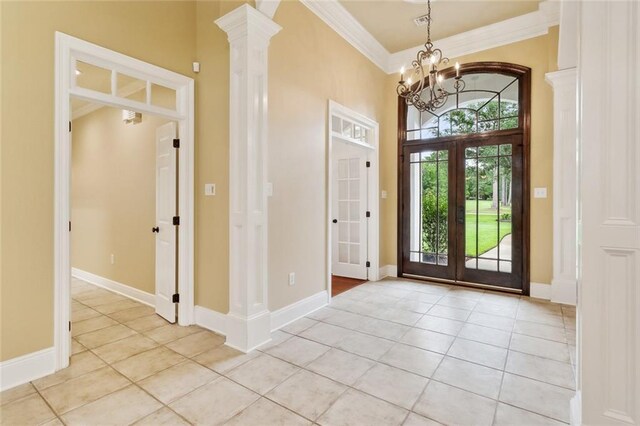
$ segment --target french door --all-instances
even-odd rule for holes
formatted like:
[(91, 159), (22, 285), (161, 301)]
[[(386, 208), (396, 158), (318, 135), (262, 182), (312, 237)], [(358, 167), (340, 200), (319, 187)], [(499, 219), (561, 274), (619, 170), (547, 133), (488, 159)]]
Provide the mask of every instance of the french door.
[(402, 187), (401, 220), (402, 274), (523, 291), (523, 183), (524, 179), (522, 134), (501, 135), (455, 138), (444, 141), (422, 140), (404, 144), (402, 160)]

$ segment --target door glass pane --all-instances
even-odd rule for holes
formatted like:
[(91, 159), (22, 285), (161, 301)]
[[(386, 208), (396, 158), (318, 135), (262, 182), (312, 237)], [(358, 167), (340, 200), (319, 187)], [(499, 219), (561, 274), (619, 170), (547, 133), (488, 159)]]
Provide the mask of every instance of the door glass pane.
[(497, 145), (477, 147), (478, 158), (466, 158), (465, 163), (465, 197), (466, 201), (465, 212), (465, 267), (472, 269), (506, 272), (510, 272), (511, 250), (511, 150)]
[(360, 262), (359, 250), (360, 246), (359, 244), (351, 244), (350, 247), (350, 263), (353, 264), (359, 264)]
[(351, 180), (349, 184), (349, 188), (350, 200), (359, 200), (360, 198), (359, 190), (360, 186), (360, 182), (359, 179), (353, 179), (355, 180)]
[(443, 266), (448, 265), (448, 173), (449, 167), (447, 150), (424, 150), (417, 156), (411, 156), (410, 171), (410, 192), (411, 196), (410, 215), (410, 260), (425, 263)]
[(348, 263), (349, 261), (349, 251), (348, 253), (349, 244), (341, 244), (343, 243), (339, 244), (339, 262), (342, 263)]
[(349, 238), (349, 228), (347, 223), (339, 223), (338, 230), (339, 228), (338, 238), (339, 242), (348, 242)]
[(347, 200), (348, 200), (348, 181), (339, 181), (338, 184), (338, 199), (342, 201)]

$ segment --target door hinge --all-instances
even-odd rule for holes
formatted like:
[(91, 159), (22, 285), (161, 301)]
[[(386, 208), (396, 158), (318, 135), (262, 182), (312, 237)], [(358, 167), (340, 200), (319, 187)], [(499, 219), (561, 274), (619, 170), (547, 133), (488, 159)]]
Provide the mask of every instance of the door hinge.
[(180, 298), (178, 293), (174, 294), (173, 294), (172, 298), (172, 302), (174, 303), (178, 303), (180, 302)]
[(68, 328), (70, 332), (72, 328), (72, 324), (70, 320), (68, 323)]
[(174, 216), (173, 219), (173, 225), (176, 226), (180, 225), (180, 216)]
[(175, 138), (174, 140), (173, 138), (173, 147), (176, 148), (180, 148), (180, 140), (179, 138)]
[(69, 126), (69, 132), (73, 131), (72, 130), (72, 122), (70, 121), (68, 122)]
[(369, 168), (371, 167), (371, 163), (370, 161), (366, 161), (366, 167)]
[(371, 215), (370, 211), (366, 211), (366, 216), (367, 218), (371, 217)]
[(366, 266), (368, 268), (371, 266), (370, 261), (366, 261), (365, 267)]
[(69, 232), (71, 232), (71, 221), (69, 221), (68, 224)]

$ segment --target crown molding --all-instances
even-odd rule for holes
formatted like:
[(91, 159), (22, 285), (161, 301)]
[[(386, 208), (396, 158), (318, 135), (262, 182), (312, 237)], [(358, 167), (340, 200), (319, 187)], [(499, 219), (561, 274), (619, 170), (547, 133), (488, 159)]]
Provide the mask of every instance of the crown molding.
[[(556, 0), (546, 0), (540, 4), (537, 11), (526, 14), (435, 41), (434, 44), (445, 52), (451, 58), (457, 57), (501, 46), (547, 34), (549, 27), (558, 25), (560, 21), (560, 2)], [(389, 74), (398, 72), (402, 66), (407, 66), (414, 58), (423, 45), (416, 46), (393, 54), (388, 52), (337, 0), (300, 0), (304, 5), (382, 70)]]
[(386, 71), (390, 54), (375, 37), (368, 32), (337, 0), (299, 0), (304, 5), (365, 56), (381, 69)]

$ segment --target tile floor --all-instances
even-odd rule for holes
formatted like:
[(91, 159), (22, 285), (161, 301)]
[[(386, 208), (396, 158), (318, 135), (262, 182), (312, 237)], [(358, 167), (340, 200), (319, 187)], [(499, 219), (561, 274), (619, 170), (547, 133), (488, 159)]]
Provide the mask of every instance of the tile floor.
[(273, 341), (248, 356), (223, 345), (224, 338), (200, 328), (169, 325), (150, 308), (77, 280), (73, 281), (73, 354), (70, 367), (57, 373), (1, 393), (0, 423), (10, 425), (109, 425), (142, 424), (319, 425), (508, 425), (559, 424), (569, 422), (569, 401), (574, 392), (575, 308), (501, 294), (396, 279), (364, 284), (334, 298), (332, 304), (273, 333)]

